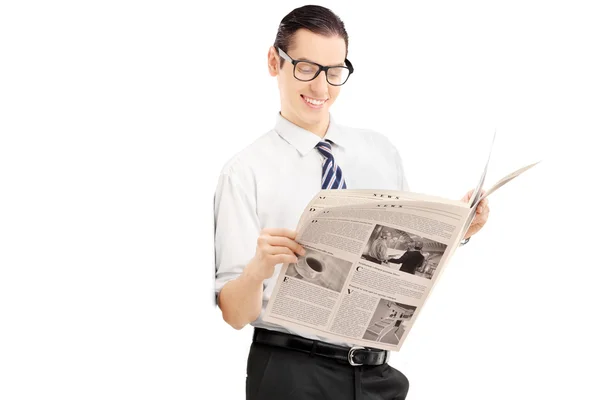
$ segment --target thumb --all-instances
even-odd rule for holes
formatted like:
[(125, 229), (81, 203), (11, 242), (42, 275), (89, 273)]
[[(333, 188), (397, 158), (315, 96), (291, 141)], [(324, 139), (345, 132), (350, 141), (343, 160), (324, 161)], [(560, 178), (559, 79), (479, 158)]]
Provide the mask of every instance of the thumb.
[(464, 202), (468, 202), (472, 194), (473, 190), (471, 190), (465, 194), (461, 200), (462, 201)]

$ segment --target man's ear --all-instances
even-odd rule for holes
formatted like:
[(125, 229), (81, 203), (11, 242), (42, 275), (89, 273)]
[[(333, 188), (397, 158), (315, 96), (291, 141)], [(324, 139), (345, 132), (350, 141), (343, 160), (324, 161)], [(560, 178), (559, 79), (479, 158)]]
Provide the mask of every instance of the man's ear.
[(279, 69), (279, 64), (280, 60), (278, 56), (277, 51), (274, 46), (269, 47), (268, 56), (268, 66), (269, 74), (274, 77), (278, 75)]

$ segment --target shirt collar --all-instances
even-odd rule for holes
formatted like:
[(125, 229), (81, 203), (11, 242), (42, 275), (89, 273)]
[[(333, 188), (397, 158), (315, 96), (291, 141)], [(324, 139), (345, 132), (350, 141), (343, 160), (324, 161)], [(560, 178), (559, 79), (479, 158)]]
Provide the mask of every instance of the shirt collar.
[[(274, 130), (285, 140), (297, 149), (300, 154), (305, 155), (309, 153), (322, 139), (318, 136), (311, 132), (294, 124), (285, 118), (278, 111), (276, 118), (276, 122)], [(335, 144), (342, 146), (344, 139), (339, 127), (334, 121), (330, 113), (329, 115), (329, 125), (324, 140), (329, 140)]]
[(330, 113), (330, 121), (328, 129), (324, 138), (326, 140), (328, 140), (337, 145), (344, 148), (348, 136), (344, 135), (340, 126), (335, 122), (333, 118)]

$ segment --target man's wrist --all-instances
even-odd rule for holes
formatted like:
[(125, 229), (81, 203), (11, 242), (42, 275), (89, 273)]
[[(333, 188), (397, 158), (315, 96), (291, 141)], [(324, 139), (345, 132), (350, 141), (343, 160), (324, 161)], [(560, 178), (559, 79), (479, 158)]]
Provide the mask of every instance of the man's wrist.
[(247, 265), (244, 269), (242, 275), (246, 280), (256, 285), (264, 283), (264, 279), (259, 272), (260, 266), (255, 259), (252, 259)]

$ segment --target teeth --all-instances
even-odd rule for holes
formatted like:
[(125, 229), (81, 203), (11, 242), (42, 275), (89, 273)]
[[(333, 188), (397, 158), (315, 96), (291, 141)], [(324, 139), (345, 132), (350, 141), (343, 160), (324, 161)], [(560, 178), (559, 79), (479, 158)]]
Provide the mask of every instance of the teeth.
[(304, 99), (308, 102), (314, 105), (320, 105), (324, 104), (325, 101), (323, 100), (317, 100), (309, 98), (304, 96)]

